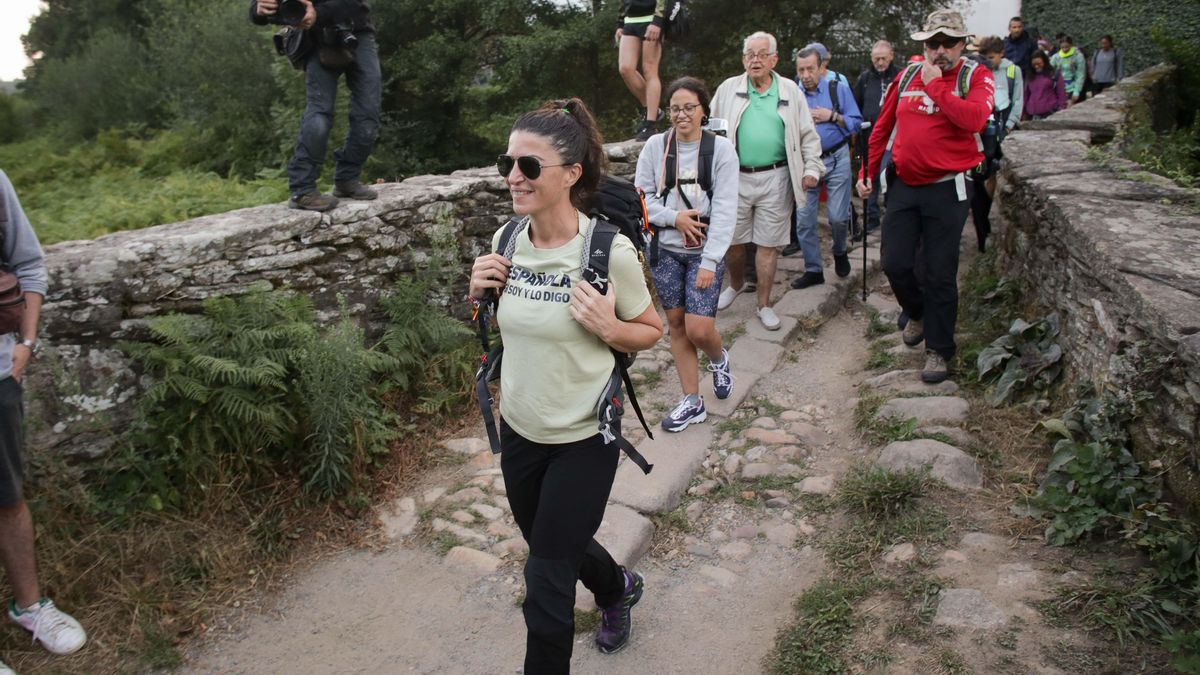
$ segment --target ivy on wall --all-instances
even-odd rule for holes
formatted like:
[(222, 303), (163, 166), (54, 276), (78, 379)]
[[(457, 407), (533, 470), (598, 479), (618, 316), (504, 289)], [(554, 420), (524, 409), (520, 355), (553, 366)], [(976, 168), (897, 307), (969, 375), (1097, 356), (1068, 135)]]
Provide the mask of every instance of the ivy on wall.
[(1200, 2), (1171, 0), (1023, 0), (1022, 11), (1028, 27), (1052, 39), (1057, 32), (1065, 32), (1090, 56), (1102, 35), (1112, 35), (1116, 46), (1124, 55), (1126, 75), (1131, 74), (1168, 59), (1168, 49), (1163, 42), (1195, 43), (1200, 40)]

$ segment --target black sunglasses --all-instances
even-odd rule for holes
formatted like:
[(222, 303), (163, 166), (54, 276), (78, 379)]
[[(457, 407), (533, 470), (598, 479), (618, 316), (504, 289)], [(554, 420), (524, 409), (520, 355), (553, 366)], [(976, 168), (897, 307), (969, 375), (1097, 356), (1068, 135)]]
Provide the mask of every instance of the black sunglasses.
[(940, 40), (935, 38), (928, 39), (924, 41), (925, 47), (931, 51), (936, 50), (940, 47), (947, 49), (953, 48), (961, 42), (963, 38), (945, 37)]
[(543, 168), (569, 166), (569, 164), (547, 165), (541, 163), (536, 157), (530, 156), (515, 157), (505, 154), (500, 154), (497, 159), (496, 167), (501, 176), (506, 177), (510, 174), (514, 166), (518, 167), (523, 175), (530, 180), (536, 180), (540, 175)]

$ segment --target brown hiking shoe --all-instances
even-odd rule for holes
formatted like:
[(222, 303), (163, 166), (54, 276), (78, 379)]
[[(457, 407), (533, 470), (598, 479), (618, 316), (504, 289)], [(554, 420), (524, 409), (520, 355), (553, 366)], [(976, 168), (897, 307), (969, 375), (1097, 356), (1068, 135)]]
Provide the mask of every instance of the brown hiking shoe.
[(910, 318), (902, 334), (902, 339), (905, 345), (912, 347), (919, 345), (924, 340), (923, 329), (923, 320), (915, 319)]
[(376, 191), (364, 185), (359, 181), (353, 181), (351, 182), (336, 184), (332, 195), (340, 198), (358, 200), (372, 200), (376, 199), (378, 195)]
[(934, 350), (926, 350), (926, 360), (921, 375), (922, 382), (933, 384), (939, 383), (945, 380), (949, 377), (948, 364), (944, 357)]
[(313, 191), (298, 196), (294, 196), (288, 201), (288, 206), (293, 209), (309, 210), (321, 212), (327, 211), (337, 206), (339, 202), (337, 198), (331, 195), (322, 194), (318, 191)]

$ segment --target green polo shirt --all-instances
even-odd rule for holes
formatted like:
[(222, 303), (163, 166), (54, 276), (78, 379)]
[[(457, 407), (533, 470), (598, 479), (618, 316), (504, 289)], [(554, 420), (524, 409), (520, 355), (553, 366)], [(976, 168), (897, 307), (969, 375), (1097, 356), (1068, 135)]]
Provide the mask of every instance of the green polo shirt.
[(737, 148), (740, 166), (745, 167), (760, 167), (786, 160), (785, 131), (784, 122), (778, 111), (779, 101), (779, 88), (777, 76), (773, 75), (771, 87), (764, 93), (758, 92), (748, 80), (749, 105), (742, 115), (737, 128)]

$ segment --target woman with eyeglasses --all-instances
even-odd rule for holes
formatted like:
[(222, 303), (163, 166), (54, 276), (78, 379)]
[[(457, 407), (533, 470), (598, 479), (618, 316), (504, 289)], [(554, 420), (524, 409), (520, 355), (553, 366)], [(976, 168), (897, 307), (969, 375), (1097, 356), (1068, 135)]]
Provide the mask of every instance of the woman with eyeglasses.
[(655, 286), (670, 328), (670, 344), (684, 397), (661, 422), (663, 430), (677, 432), (706, 419), (706, 412), (700, 392), (697, 347), (708, 356), (715, 397), (725, 400), (734, 389), (729, 359), (714, 321), (725, 268), (724, 257), (733, 237), (738, 203), (738, 157), (730, 140), (703, 129), (710, 112), (710, 94), (702, 80), (685, 76), (670, 83), (667, 93), (672, 129), (649, 139), (639, 156), (635, 184), (646, 193), (648, 217), (658, 233), (658, 258), (653, 270)]
[[(602, 652), (611, 653), (624, 647), (630, 636), (632, 607), (642, 596), (643, 578), (619, 565), (593, 537), (600, 525), (617, 467), (619, 449), (597, 433), (596, 405), (615, 366), (610, 347), (627, 353), (652, 347), (662, 336), (662, 323), (652, 303), (635, 249), (625, 237), (614, 237), (609, 264), (609, 283), (604, 295), (581, 279), (584, 244), (592, 223), (584, 213), (605, 169), (605, 155), (594, 119), (581, 100), (552, 101), (520, 117), (512, 127), (506, 153), (498, 158), (498, 167), (509, 189), (515, 214), (524, 220), (513, 238), (510, 257), (503, 250), (478, 257), (472, 267), (469, 288), (472, 299), (499, 292), (497, 319), (505, 347), (500, 382), (501, 467), (513, 516), (531, 550), (525, 566), (527, 643), (524, 670), (527, 675), (569, 672), (574, 635), (574, 598), (577, 579), (594, 594), (603, 619), (595, 641)], [(501, 236), (497, 231), (492, 244), (494, 252)]]

